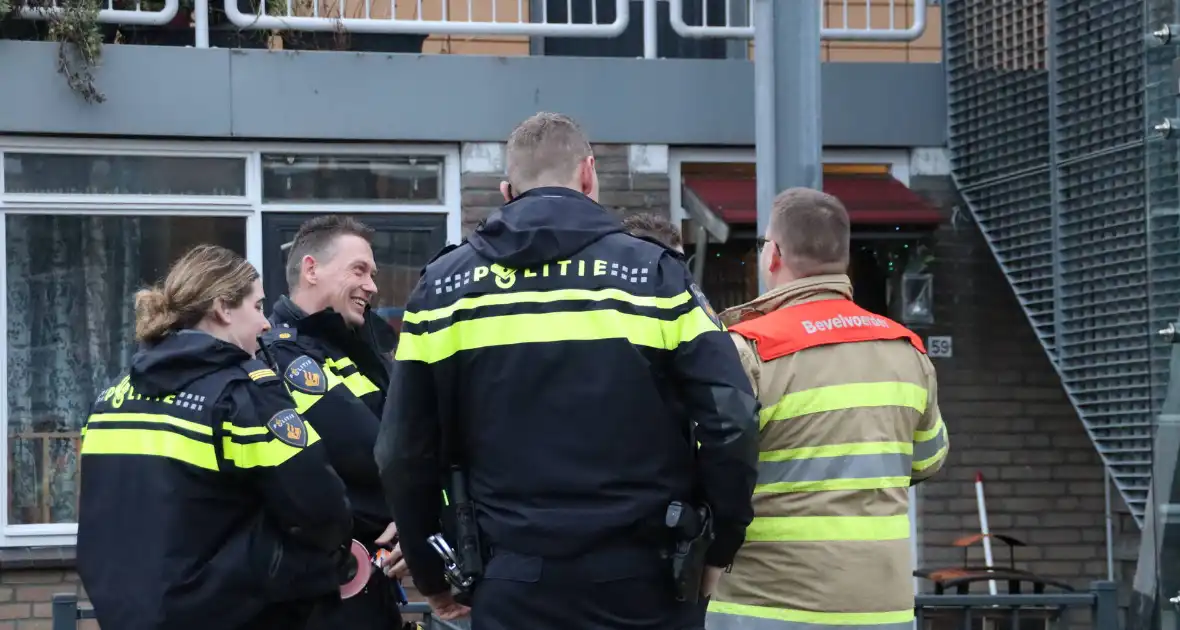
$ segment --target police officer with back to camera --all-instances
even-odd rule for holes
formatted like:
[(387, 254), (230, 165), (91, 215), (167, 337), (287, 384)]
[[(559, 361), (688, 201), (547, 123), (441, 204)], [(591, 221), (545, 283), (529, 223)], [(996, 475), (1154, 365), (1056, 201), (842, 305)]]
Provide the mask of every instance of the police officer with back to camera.
[(378, 290), (373, 280), (377, 270), (371, 247), (372, 229), (347, 216), (326, 215), (304, 222), (289, 249), (286, 270), (289, 294), (278, 299), (271, 316), (272, 330), (263, 336), (263, 345), (277, 364), (276, 370), (292, 392), (297, 412), (318, 428), (326, 447), (331, 464), (345, 483), (353, 512), (352, 537), (373, 553), (380, 547), (391, 547), (397, 562), (387, 565), (385, 572), (375, 570), (363, 592), (332, 607), (320, 607), (309, 625), (310, 630), (388, 630), (401, 628), (399, 605), (401, 590), (396, 582), (406, 571), (395, 543), (397, 533), (385, 502), (373, 454), (397, 335), (391, 326), (372, 312), (370, 305)]
[(201, 245), (175, 263), (162, 285), (136, 294), (136, 339), (142, 343), (126, 376), (100, 394), (83, 430), (78, 553), (79, 572), (102, 628), (114, 630), (301, 630), (318, 602), (339, 598), (338, 567), (352, 520), (342, 481), (329, 466), (323, 444), (314, 426), (301, 418), (276, 373), (253, 357), (259, 335), (270, 326), (262, 312), (263, 294), (257, 271), (238, 255), (221, 247)]
[[(750, 520), (758, 442), (757, 403), (735, 351), (684, 265), (660, 244), (626, 235), (619, 220), (596, 203), (598, 180), (590, 144), (572, 119), (542, 112), (520, 124), (507, 143), (508, 181), (500, 186), (508, 203), (484, 222), (465, 243), (445, 249), (425, 270), (405, 313), (392, 384), (376, 455), (411, 574), (437, 614), (449, 619), (469, 612), (452, 594), (451, 585), (474, 581), (471, 609), (474, 630), (551, 630), (700, 627), (706, 597), (741, 545)], [(428, 538), (438, 531), (443, 502), (455, 510), (455, 526), (442, 550)], [(446, 571), (441, 555), (454, 553), (459, 571)], [(681, 416), (667, 404), (672, 391), (684, 402)], [(472, 512), (478, 528), (464, 532), (464, 514)]]

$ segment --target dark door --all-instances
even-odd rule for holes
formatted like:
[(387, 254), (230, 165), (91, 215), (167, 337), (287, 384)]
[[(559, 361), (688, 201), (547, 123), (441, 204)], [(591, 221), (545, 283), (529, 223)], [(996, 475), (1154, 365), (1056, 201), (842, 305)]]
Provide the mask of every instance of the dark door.
[[(374, 310), (399, 330), (404, 307), (420, 276), (420, 271), (446, 243), (446, 214), (393, 214), (351, 215), (374, 229), (373, 248), (378, 270), (377, 279), (378, 293), (373, 305)], [(288, 291), (285, 273), (288, 252), (281, 250), (282, 245), (293, 240), (301, 223), (318, 215), (311, 213), (263, 213), (264, 289), (270, 303)]]

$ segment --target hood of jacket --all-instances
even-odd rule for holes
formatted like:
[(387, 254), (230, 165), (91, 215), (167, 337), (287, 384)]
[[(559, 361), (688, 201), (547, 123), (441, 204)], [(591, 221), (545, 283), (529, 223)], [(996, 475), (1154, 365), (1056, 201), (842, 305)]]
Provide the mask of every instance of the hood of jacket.
[(196, 380), (225, 368), (240, 364), (252, 357), (240, 347), (198, 330), (182, 330), (168, 335), (156, 344), (142, 346), (132, 359), (130, 374), (138, 390), (145, 395), (154, 396), (180, 391)]
[(568, 258), (592, 243), (610, 234), (623, 231), (621, 221), (588, 197), (571, 189), (559, 187), (542, 187), (526, 191), (487, 218), (468, 239), (468, 243), (482, 256), (505, 267), (520, 268), (538, 265)]
[(721, 320), (727, 327), (765, 315), (789, 305), (825, 299), (852, 299), (852, 288), (849, 276), (842, 274), (834, 274), (809, 277), (794, 281), (766, 293), (744, 304), (727, 309), (720, 314)]

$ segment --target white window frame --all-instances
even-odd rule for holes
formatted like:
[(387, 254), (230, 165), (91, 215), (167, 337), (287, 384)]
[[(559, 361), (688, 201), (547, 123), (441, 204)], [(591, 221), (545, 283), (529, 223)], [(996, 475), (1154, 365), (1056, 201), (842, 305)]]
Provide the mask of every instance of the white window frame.
[[(684, 147), (680, 148), (671, 147), (669, 151), (668, 166), (671, 219), (677, 226), (689, 217), (682, 206), (681, 193), (682, 163), (756, 163), (756, 151), (752, 148), (735, 148), (717, 149)], [(908, 187), (910, 182), (910, 149), (890, 149), (824, 148), (821, 157), (822, 164), (884, 164), (889, 166), (890, 175)], [(914, 486), (909, 491), (910, 545), (915, 570), (920, 566), (922, 547), (920, 543), (918, 523), (921, 513), (917, 508), (920, 497)], [(913, 578), (914, 594), (922, 592), (919, 578)]]
[[(20, 152), (101, 155), (134, 155), (180, 157), (229, 157), (245, 159), (245, 196), (190, 196), (31, 194), (4, 194), (4, 170), (0, 167), (0, 262), (6, 261), (6, 217), (8, 213), (65, 215), (245, 217), (247, 259), (263, 274), (263, 213), (338, 213), (384, 215), (397, 214), (445, 214), (447, 243), (459, 243), (462, 237), (460, 150), (459, 144), (404, 144), (217, 142), (154, 140), (125, 140), (90, 138), (38, 138), (0, 135), (0, 166), (5, 152)], [(261, 154), (274, 153), (330, 156), (340, 155), (393, 156), (439, 156), (443, 158), (442, 203), (401, 204), (262, 203), (262, 177)], [(77, 523), (35, 524), (8, 524), (8, 385), (0, 389), (0, 425), (4, 442), (0, 452), (0, 469), (6, 472), (0, 480), (0, 533), (0, 548), (76, 545)], [(7, 351), (0, 353), (0, 379), (7, 385)], [(7, 298), (0, 300), (0, 323), (7, 332)], [(0, 287), (7, 287), (6, 264), (0, 264)]]

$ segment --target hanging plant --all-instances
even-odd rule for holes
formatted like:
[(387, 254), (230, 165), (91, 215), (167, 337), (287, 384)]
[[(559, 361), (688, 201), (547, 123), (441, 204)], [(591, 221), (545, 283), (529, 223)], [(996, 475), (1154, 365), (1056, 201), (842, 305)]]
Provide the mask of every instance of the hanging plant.
[(50, 19), (48, 34), (50, 40), (58, 42), (58, 70), (66, 79), (71, 89), (89, 103), (103, 103), (107, 98), (97, 87), (93, 73), (100, 63), (103, 43), (98, 17), (100, 7), (99, 0), (64, 0), (59, 4), (60, 12)]

